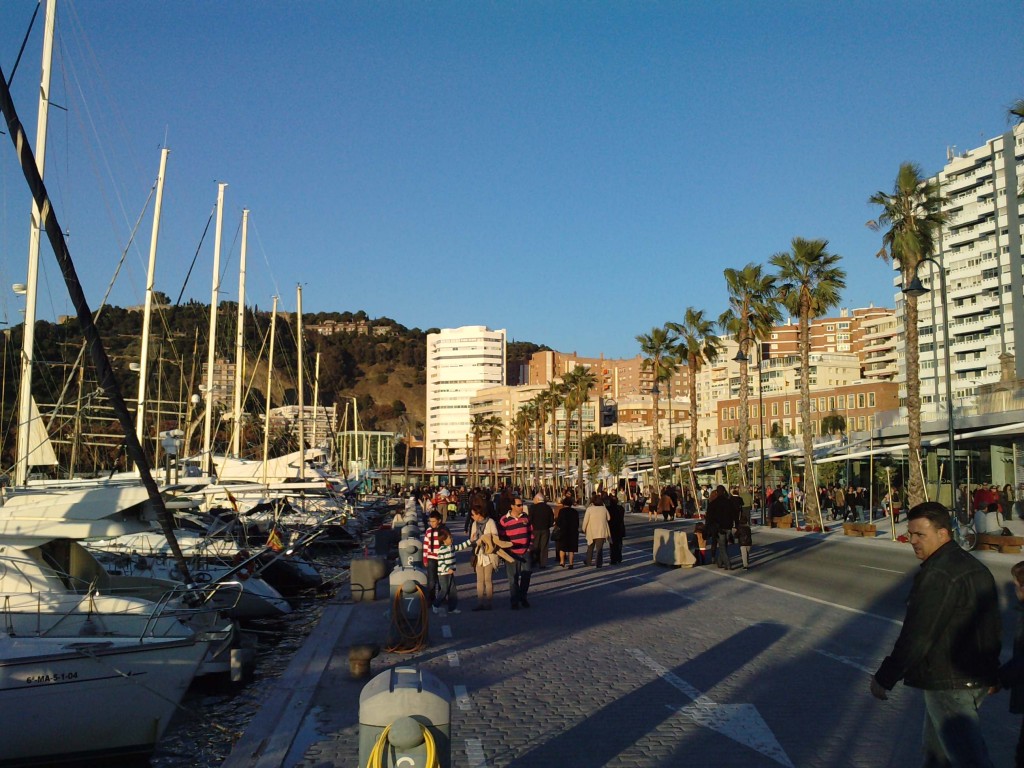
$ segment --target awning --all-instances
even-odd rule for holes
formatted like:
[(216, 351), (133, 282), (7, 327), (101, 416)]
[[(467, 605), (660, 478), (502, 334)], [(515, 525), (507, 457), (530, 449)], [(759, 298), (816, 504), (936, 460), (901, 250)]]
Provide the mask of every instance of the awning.
[(846, 454), (834, 454), (822, 459), (816, 460), (816, 464), (831, 463), (842, 461), (861, 459), (873, 456), (902, 452), (907, 451), (909, 447), (907, 443), (891, 446), (882, 446), (870, 450), (857, 452)]
[[(954, 439), (961, 440), (1019, 433), (1024, 437), (1024, 422), (1018, 422), (1016, 423), (956, 434)], [(934, 437), (928, 443), (929, 446), (944, 444), (948, 442), (948, 435)]]

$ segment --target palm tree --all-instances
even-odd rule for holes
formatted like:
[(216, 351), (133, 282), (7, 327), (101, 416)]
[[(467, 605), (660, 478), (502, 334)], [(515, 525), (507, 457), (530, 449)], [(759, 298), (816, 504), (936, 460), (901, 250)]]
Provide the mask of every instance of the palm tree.
[(504, 429), (504, 422), (500, 416), (494, 415), (484, 418), (484, 429), (489, 441), (489, 448), (492, 479), (492, 488), (498, 488), (497, 471), (497, 464), (496, 451), (498, 443)]
[(471, 485), (480, 486), (480, 462), (479, 457), (480, 453), (479, 448), (480, 440), (486, 428), (484, 423), (485, 419), (484, 415), (478, 413), (471, 416), (470, 428), (472, 437), (473, 449), (473, 473), (474, 481)]
[[(722, 350), (722, 342), (715, 332), (715, 324), (704, 317), (704, 311), (690, 307), (685, 310), (683, 323), (668, 323), (669, 330), (678, 335), (678, 346), (688, 367), (688, 381), (690, 405), (690, 423), (689, 454), (691, 471), (694, 467), (699, 456), (697, 398), (697, 374), (705, 363), (715, 363)], [(696, 494), (696, 488), (691, 488), (691, 492)]]
[(583, 410), (589, 399), (589, 393), (597, 384), (597, 375), (587, 368), (582, 366), (578, 366), (564, 377), (570, 393), (571, 399), (577, 411), (577, 481), (581, 500), (585, 491), (583, 479)]
[(770, 261), (778, 270), (778, 296), (784, 306), (799, 318), (800, 378), (801, 401), (800, 406), (805, 467), (804, 489), (805, 520), (811, 524), (823, 525), (813, 473), (813, 434), (810, 407), (810, 320), (822, 315), (840, 302), (840, 292), (845, 286), (846, 272), (837, 265), (842, 256), (828, 253), (828, 240), (807, 240), (797, 237), (792, 240), (790, 252), (776, 253)]
[[(935, 249), (936, 240), (946, 216), (941, 209), (943, 201), (937, 179), (924, 179), (918, 166), (912, 163), (902, 163), (891, 194), (878, 191), (869, 198), (869, 204), (881, 206), (882, 210), (877, 219), (868, 222), (867, 226), (874, 231), (885, 230), (882, 239), (882, 247), (876, 255), (887, 262), (898, 262), (903, 286), (909, 285), (923, 259), (931, 257)], [(914, 506), (925, 500), (923, 478), (920, 471), (921, 441), (921, 415), (918, 328), (918, 297), (904, 294), (905, 308), (904, 328), (906, 359), (906, 404), (908, 416), (908, 445), (912, 467), (907, 487), (909, 505)]]
[[(558, 440), (557, 409), (564, 405), (567, 392), (565, 381), (550, 381), (545, 393), (545, 401), (550, 409), (552, 434), (551, 457), (551, 478), (552, 494), (557, 494), (556, 459)], [(566, 451), (568, 454), (568, 437), (566, 437)], [(568, 431), (568, 422), (566, 427)]]
[(652, 450), (652, 474), (653, 478), (652, 497), (660, 496), (659, 458), (658, 453), (660, 445), (659, 424), (659, 401), (660, 389), (657, 385), (659, 377), (664, 370), (664, 359), (673, 356), (677, 340), (675, 333), (667, 327), (653, 327), (649, 333), (636, 336), (636, 340), (641, 344), (641, 352), (645, 357), (643, 368), (653, 370), (655, 384), (652, 388), (653, 413)]
[(535, 401), (531, 400), (520, 406), (514, 417), (512, 430), (510, 432), (512, 440), (513, 474), (513, 484), (515, 484), (514, 477), (516, 470), (520, 470), (518, 459), (520, 447), (522, 447), (524, 458), (523, 466), (520, 471), (522, 487), (526, 487), (530, 467), (529, 436), (533, 422), (536, 418), (537, 409)]
[(1007, 116), (1010, 121), (1019, 124), (1024, 124), (1024, 98), (1018, 99), (1009, 107)]
[(752, 358), (749, 352), (752, 342), (759, 342), (769, 335), (773, 326), (782, 318), (776, 299), (776, 288), (775, 277), (764, 272), (761, 265), (749, 263), (740, 270), (728, 268), (724, 270), (728, 294), (728, 309), (719, 317), (719, 324), (725, 332), (730, 334), (739, 345), (740, 391), (740, 426), (738, 440), (738, 454), (741, 486), (747, 487), (747, 458), (749, 439), (749, 363)]

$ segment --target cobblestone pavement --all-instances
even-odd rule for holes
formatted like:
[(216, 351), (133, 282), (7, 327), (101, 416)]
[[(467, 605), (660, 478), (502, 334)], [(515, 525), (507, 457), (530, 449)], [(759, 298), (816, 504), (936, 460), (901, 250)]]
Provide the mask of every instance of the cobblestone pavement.
[[(888, 702), (877, 702), (867, 692), (868, 678), (891, 647), (900, 626), (891, 619), (814, 600), (711, 567), (676, 569), (651, 564), (651, 523), (630, 519), (624, 564), (571, 570), (552, 567), (534, 574), (529, 609), (510, 611), (505, 579), (496, 580), (495, 608), (489, 612), (469, 612), (475, 601), (468, 564), (460, 559), (461, 615), (431, 615), (430, 646), (414, 656), (382, 655), (373, 661), (373, 675), (400, 664), (414, 664), (442, 679), (454, 692), (451, 714), (453, 768), (531, 768), (695, 766), (916, 766), (923, 710), (920, 693), (898, 686)], [(352, 639), (341, 636), (283, 764), (290, 767), (358, 766), (358, 697), (365, 682), (350, 679), (345, 649)], [(996, 765), (1010, 765), (1019, 722), (1007, 713), (1005, 695), (981, 710)], [(380, 602), (355, 606), (381, 622), (386, 606)]]

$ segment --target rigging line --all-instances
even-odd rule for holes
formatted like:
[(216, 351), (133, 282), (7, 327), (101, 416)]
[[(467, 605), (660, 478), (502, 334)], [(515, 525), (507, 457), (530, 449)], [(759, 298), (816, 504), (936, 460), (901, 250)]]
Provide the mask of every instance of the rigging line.
[(200, 239), (178, 296), (175, 302), (175, 308), (180, 306), (182, 298), (193, 270), (197, 262), (200, 251), (216, 212), (216, 205), (214, 205)]
[(256, 240), (259, 245), (259, 249), (265, 263), (273, 285), (274, 291), (272, 295), (279, 295), (281, 294), (276, 277), (269, 263), (266, 251), (259, 233), (259, 229), (253, 218), (250, 218), (250, 227)]
[[(103, 310), (107, 305), (107, 301), (126, 258), (128, 251), (134, 242), (136, 235), (155, 192), (156, 183), (154, 183), (132, 231), (128, 242), (122, 252), (121, 257), (108, 285), (107, 289), (93, 315), (94, 322), (98, 322)], [(89, 343), (83, 341), (74, 366), (81, 365)], [(68, 376), (57, 402), (57, 406), (62, 404), (70, 386), (71, 380)], [(53, 420), (53, 414), (45, 426), (48, 432)]]
[(23, 40), (19, 50), (9, 78), (7, 84), (9, 88), (12, 84), (32, 30), (42, 4), (42, 0), (37, 0), (36, 7), (31, 18)]

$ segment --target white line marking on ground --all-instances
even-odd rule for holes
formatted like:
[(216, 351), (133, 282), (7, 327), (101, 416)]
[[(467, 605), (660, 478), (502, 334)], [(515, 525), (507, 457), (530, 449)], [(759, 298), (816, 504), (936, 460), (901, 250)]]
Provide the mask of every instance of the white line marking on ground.
[[(794, 597), (841, 610), (873, 618), (902, 627), (902, 620), (895, 619), (832, 602), (824, 599), (817, 598), (768, 584), (752, 580), (744, 579), (740, 576), (726, 571), (722, 571), (714, 574), (718, 576), (741, 580), (747, 585), (754, 586), (774, 591)], [(715, 573), (709, 569), (708, 573)]]
[(865, 565), (861, 565), (860, 567), (864, 568), (892, 573), (902, 575), (906, 572), (897, 570), (883, 568)]
[(457, 667), (461, 664), (457, 652), (453, 650), (448, 652), (447, 656), (450, 667)]
[(462, 685), (454, 685), (453, 688), (456, 701), (458, 708), (462, 711), (467, 711), (471, 710), (472, 706), (466, 686)]
[(481, 740), (476, 738), (465, 739), (465, 744), (468, 761), (471, 768), (487, 768), (486, 758)]
[(718, 704), (660, 664), (640, 649), (626, 649), (629, 654), (693, 702), (681, 707), (671, 707), (696, 724), (715, 731), (756, 751), (782, 765), (793, 768), (793, 764), (769, 727), (752, 704)]
[(824, 650), (816, 649), (816, 652), (828, 658), (838, 662), (852, 667), (869, 675), (873, 675), (874, 671), (846, 657), (840, 656)]

